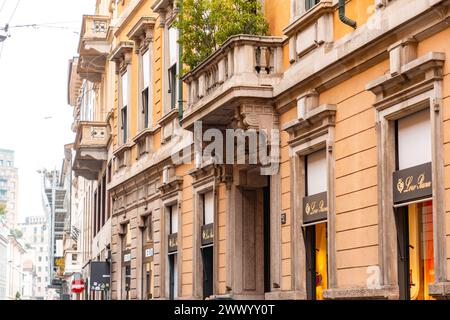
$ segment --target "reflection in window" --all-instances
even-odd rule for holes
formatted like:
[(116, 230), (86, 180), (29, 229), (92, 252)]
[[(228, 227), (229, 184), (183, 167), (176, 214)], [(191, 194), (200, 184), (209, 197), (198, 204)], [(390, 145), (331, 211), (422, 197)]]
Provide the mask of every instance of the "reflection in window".
[(428, 300), (432, 299), (428, 293), (428, 285), (434, 282), (434, 263), (433, 240), (433, 226), (432, 201), (424, 203), (409, 205), (408, 210), (409, 238), (409, 244), (410, 294), (411, 300)]

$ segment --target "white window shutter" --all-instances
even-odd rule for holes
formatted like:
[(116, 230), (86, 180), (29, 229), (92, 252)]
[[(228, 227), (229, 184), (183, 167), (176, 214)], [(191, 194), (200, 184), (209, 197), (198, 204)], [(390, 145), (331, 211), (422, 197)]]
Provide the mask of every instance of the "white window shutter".
[(431, 162), (431, 153), (432, 149), (431, 144), (431, 130), (430, 113), (429, 108), (398, 120), (398, 154), (399, 170), (402, 170), (426, 163)]
[(313, 195), (328, 191), (327, 190), (327, 170), (326, 153), (325, 149), (313, 153), (308, 155), (307, 156), (307, 191), (308, 195)]

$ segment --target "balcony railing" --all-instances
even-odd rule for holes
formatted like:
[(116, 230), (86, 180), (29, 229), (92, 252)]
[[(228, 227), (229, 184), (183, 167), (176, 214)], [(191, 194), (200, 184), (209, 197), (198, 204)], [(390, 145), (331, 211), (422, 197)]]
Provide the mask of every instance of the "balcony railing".
[[(278, 37), (255, 36), (249, 35), (238, 35), (229, 39), (215, 52), (198, 66), (183, 77), (183, 81), (187, 84), (187, 104), (183, 121), (189, 127), (192, 123), (191, 117), (197, 112), (225, 95), (234, 91), (234, 96), (251, 97), (269, 97), (273, 86), (279, 82), (282, 74), (282, 39)], [(220, 102), (227, 102), (226, 97)], [(235, 89), (242, 90), (240, 94)]]
[(76, 153), (73, 167), (76, 175), (81, 176), (89, 180), (97, 180), (99, 171), (101, 170), (102, 166), (107, 160), (107, 148), (110, 138), (110, 133), (107, 122), (80, 122), (77, 127), (77, 133), (75, 143), (75, 149)]
[(108, 41), (108, 33), (110, 22), (109, 16), (97, 16), (87, 15), (83, 17), (83, 21), (78, 51), (79, 55), (78, 72), (81, 77), (90, 81), (96, 82), (101, 80), (101, 75), (104, 71), (106, 59), (110, 51), (110, 45)]

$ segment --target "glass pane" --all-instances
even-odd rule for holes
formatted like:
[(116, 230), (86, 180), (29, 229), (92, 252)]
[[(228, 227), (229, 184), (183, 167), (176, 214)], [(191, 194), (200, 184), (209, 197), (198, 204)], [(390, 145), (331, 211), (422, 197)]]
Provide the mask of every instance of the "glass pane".
[(177, 29), (172, 27), (172, 28), (169, 29), (169, 59), (170, 66), (177, 63), (178, 59), (177, 52), (177, 45), (178, 35), (178, 31)]
[(328, 278), (327, 273), (327, 223), (322, 223), (317, 225), (316, 226), (315, 238), (316, 258), (316, 300), (323, 300), (323, 290), (327, 288), (327, 282)]
[(327, 174), (326, 157), (326, 153), (325, 149), (324, 149), (308, 155), (306, 158), (307, 170), (307, 195), (313, 195), (327, 191)]
[(148, 49), (144, 54), (142, 58), (143, 60), (143, 87), (144, 89), (148, 87), (149, 87), (150, 81), (150, 71), (151, 73), (150, 66), (150, 55)]
[(122, 103), (122, 107), (128, 105), (128, 75), (126, 71), (121, 77), (121, 89)]
[(432, 299), (428, 293), (428, 285), (434, 282), (434, 267), (433, 232), (432, 201), (424, 203), (409, 205), (408, 209), (409, 231), (409, 259), (410, 279), (410, 294), (411, 300), (428, 300)]

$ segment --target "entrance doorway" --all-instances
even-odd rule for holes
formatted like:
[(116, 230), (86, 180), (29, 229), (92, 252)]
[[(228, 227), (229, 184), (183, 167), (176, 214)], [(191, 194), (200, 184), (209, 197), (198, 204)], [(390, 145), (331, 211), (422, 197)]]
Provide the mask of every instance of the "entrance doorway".
[(434, 299), (428, 294), (428, 285), (434, 282), (434, 255), (432, 201), (418, 203), (403, 206), (396, 209), (396, 223), (398, 243), (398, 273), (400, 296), (400, 300), (430, 300)]
[(306, 278), (307, 296), (308, 300), (323, 300), (323, 290), (327, 288), (328, 277), (327, 264), (328, 259), (327, 244), (327, 222), (321, 223), (305, 227), (306, 253), (306, 262), (307, 266), (306, 270), (307, 280)]
[(236, 295), (243, 295), (252, 299), (264, 299), (264, 294), (271, 291), (271, 239), (270, 235), (271, 231), (271, 200), (270, 182), (269, 177), (254, 174), (248, 179), (246, 184), (240, 188), (239, 192), (241, 207), (238, 209), (240, 222), (238, 238), (238, 245), (243, 247), (238, 256), (238, 261), (242, 258), (242, 263), (238, 264), (242, 271), (242, 277), (236, 291)]

